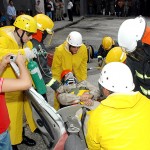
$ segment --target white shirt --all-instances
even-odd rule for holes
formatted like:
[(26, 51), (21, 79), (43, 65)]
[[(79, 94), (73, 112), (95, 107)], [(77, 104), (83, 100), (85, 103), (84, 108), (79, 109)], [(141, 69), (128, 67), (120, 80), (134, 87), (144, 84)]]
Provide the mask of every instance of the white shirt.
[(68, 3), (67, 9), (72, 9), (73, 5), (73, 3), (71, 1), (69, 2)]
[(52, 1), (50, 1), (50, 3), (52, 7), (51, 6), (51, 11), (54, 11), (54, 6)]
[(9, 19), (11, 20), (12, 18), (12, 16), (16, 16), (16, 10), (14, 6), (12, 6), (8, 5), (7, 10), (7, 14)]

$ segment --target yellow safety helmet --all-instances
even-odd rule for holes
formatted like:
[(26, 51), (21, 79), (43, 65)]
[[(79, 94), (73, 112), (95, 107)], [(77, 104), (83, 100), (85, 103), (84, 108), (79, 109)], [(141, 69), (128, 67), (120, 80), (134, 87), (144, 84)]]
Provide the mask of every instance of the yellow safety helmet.
[(125, 61), (127, 57), (125, 52), (124, 51), (121, 47), (115, 47), (111, 49), (108, 53), (105, 59), (106, 64), (110, 63), (111, 62), (124, 62)]
[(36, 33), (37, 31), (37, 24), (34, 18), (28, 15), (23, 15), (25, 14), (18, 16), (15, 21), (14, 24), (14, 26), (18, 28), (28, 32), (31, 33)]
[(36, 14), (38, 15), (34, 16), (35, 21), (36, 19), (37, 24), (37, 28), (42, 31), (47, 31), (48, 34), (53, 34), (53, 30), (52, 30), (54, 26), (54, 23), (47, 15), (43, 14)]
[(116, 44), (115, 43), (114, 41), (111, 37), (107, 36), (104, 36), (106, 37), (103, 37), (102, 41), (102, 45), (105, 50), (107, 50), (111, 49), (112, 45)]

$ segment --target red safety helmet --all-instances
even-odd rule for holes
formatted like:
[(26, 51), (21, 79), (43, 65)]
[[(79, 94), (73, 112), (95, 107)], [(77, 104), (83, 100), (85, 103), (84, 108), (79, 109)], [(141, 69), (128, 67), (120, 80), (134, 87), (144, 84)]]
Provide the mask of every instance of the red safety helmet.
[(66, 70), (62, 71), (61, 75), (61, 79), (63, 79), (65, 75), (69, 73), (69, 72), (73, 72), (70, 70)]

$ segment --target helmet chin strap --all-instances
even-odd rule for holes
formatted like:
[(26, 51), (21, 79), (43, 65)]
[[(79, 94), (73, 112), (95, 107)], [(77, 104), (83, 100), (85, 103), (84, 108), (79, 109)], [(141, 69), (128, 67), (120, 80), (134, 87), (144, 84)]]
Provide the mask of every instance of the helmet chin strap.
[(20, 39), (22, 47), (23, 49), (24, 41), (23, 43), (23, 38), (25, 31), (23, 30), (21, 37), (18, 32), (17, 30), (16, 32)]

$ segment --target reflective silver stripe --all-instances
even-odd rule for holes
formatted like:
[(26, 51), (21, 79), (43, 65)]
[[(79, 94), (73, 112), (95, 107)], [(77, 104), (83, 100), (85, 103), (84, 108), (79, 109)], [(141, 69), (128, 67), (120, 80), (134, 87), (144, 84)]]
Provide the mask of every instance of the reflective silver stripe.
[(51, 86), (53, 84), (55, 84), (53, 83), (57, 80), (53, 78), (52, 78), (49, 83), (46, 84), (46, 86)]
[(136, 72), (136, 74), (139, 78), (144, 79), (150, 79), (150, 77), (148, 77), (145, 73), (144, 77), (143, 74), (141, 74), (135, 70)]
[(146, 95), (150, 95), (150, 90), (148, 90), (144, 89), (141, 85), (140, 87), (141, 89), (145, 96)]
[(120, 61), (123, 59), (126, 54), (123, 50), (120, 58)]

